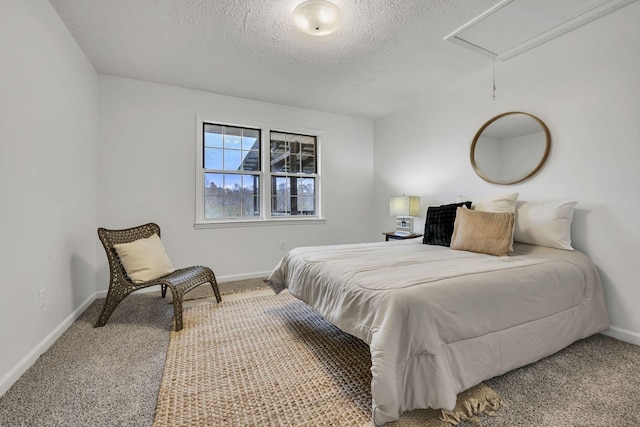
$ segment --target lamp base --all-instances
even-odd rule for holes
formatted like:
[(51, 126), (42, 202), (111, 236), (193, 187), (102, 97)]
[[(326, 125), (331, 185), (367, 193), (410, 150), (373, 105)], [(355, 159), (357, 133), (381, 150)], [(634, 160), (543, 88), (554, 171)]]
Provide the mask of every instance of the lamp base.
[(413, 217), (397, 217), (396, 229), (395, 234), (402, 235), (410, 235), (413, 231)]

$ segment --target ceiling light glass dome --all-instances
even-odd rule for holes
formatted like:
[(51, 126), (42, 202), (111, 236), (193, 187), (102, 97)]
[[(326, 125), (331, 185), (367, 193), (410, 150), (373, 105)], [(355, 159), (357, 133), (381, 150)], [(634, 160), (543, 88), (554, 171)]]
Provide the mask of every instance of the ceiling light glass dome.
[(342, 12), (338, 6), (326, 0), (309, 0), (299, 5), (294, 11), (293, 15), (295, 24), (300, 30), (308, 34), (320, 36), (332, 33), (338, 29), (342, 22)]

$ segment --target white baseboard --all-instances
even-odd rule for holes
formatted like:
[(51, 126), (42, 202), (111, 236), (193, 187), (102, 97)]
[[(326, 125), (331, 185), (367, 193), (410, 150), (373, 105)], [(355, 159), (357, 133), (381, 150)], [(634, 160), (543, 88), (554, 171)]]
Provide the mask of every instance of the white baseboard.
[(610, 326), (610, 329), (602, 332), (605, 335), (633, 344), (640, 346), (640, 333), (635, 332), (614, 326)]
[(89, 306), (96, 298), (95, 294), (88, 298), (70, 314), (55, 328), (6, 374), (0, 380), (0, 397), (26, 372), (28, 368), (32, 366), (41, 354), (45, 352), (71, 325)]

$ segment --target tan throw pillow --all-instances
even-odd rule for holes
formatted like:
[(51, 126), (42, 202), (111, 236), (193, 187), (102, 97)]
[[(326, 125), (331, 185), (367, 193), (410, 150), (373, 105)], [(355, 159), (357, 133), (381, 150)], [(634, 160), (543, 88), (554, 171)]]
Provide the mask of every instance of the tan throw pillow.
[[(520, 193), (514, 193), (490, 196), (478, 197), (473, 199), (473, 209), (478, 211), (493, 212), (510, 212), (516, 215), (516, 201)], [(509, 249), (513, 252), (513, 236), (515, 232), (515, 228), (512, 234), (512, 238)], [(515, 227), (515, 221), (513, 226)]]
[(141, 239), (128, 243), (113, 245), (129, 278), (135, 283), (141, 283), (156, 279), (175, 271), (167, 255), (158, 234), (154, 234), (148, 238)]
[(462, 250), (498, 256), (506, 256), (509, 252), (509, 248), (512, 238), (514, 223), (514, 214), (510, 212), (500, 213), (477, 211), (462, 208), (458, 208), (454, 225), (454, 230), (451, 242), (451, 249)]

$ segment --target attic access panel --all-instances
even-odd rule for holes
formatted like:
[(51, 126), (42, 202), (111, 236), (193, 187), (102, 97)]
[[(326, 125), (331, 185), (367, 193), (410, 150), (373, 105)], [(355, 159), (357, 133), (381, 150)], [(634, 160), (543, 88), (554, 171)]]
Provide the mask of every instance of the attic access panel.
[(455, 43), (500, 60), (505, 60), (552, 39), (562, 34), (587, 23), (636, 0), (503, 0), (495, 6), (444, 38)]

